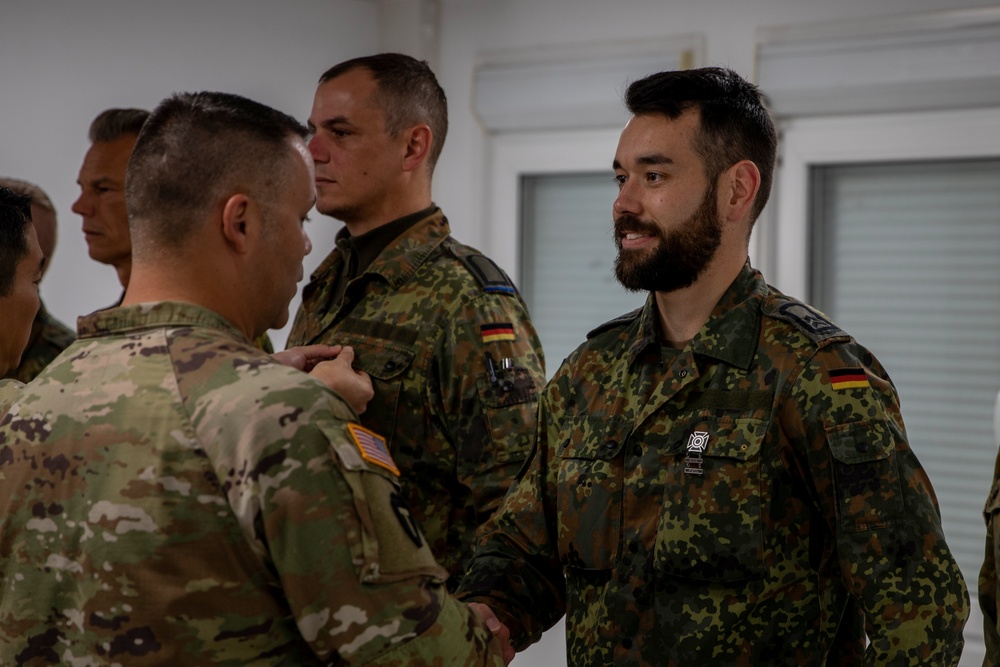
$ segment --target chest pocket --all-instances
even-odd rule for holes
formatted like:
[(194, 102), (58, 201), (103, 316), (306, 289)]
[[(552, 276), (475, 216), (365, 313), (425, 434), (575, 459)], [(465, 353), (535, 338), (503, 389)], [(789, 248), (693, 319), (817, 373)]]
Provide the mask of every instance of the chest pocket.
[(336, 343), (352, 346), (355, 352), (354, 368), (368, 374), (371, 378), (374, 390), (374, 396), (361, 416), (361, 423), (386, 438), (391, 451), (396, 428), (397, 416), (400, 412), (404, 381), (416, 358), (415, 344), (416, 333), (410, 330), (382, 324), (374, 331), (371, 323), (347, 319), (338, 330), (335, 339)]
[(767, 429), (767, 420), (745, 418), (694, 417), (676, 424), (671, 433), (682, 433), (682, 439), (668, 443), (661, 457), (665, 470), (663, 507), (655, 537), (654, 556), (659, 570), (673, 576), (702, 580), (725, 582), (758, 579), (764, 575), (760, 464), (761, 445)]
[(564, 566), (589, 570), (610, 569), (618, 558), (621, 540), (624, 450), (630, 426), (626, 421), (616, 418), (579, 417), (573, 420), (561, 432), (571, 434), (571, 439), (561, 443), (557, 449), (558, 479), (557, 487), (558, 539), (560, 557)]

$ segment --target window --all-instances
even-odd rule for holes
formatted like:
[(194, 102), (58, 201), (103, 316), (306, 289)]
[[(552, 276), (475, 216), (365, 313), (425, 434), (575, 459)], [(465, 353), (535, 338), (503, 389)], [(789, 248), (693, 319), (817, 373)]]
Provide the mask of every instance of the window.
[(524, 209), (522, 220), (521, 291), (527, 302), (546, 355), (548, 376), (552, 376), (560, 363), (585, 339), (586, 333), (600, 324), (641, 306), (646, 295), (627, 292), (614, 278), (613, 265), (616, 254), (612, 231), (612, 204), (618, 193), (610, 169), (599, 173), (534, 176), (525, 176), (522, 180), (522, 198)]
[(997, 448), (991, 422), (1000, 381), (1000, 112), (983, 110), (793, 120), (784, 123), (783, 165), (778, 179), (776, 228), (771, 279), (782, 290), (810, 301), (877, 355), (896, 384), (911, 445), (928, 472), (941, 506), (944, 532), (969, 585), (972, 602), (962, 666), (981, 664), (984, 649), (976, 586), (984, 549), (985, 532), (981, 512), (989, 489)]

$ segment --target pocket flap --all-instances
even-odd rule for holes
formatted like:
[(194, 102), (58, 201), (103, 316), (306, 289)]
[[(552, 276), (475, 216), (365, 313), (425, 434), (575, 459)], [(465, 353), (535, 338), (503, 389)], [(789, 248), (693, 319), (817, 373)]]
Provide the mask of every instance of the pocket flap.
[(889, 458), (894, 450), (894, 440), (888, 423), (882, 419), (877, 421), (867, 421), (838, 425), (827, 429), (827, 436), (833, 457), (841, 463), (853, 464), (876, 461)]
[(590, 460), (613, 460), (621, 450), (630, 433), (630, 423), (621, 417), (595, 416), (576, 418), (563, 431), (571, 434), (571, 439), (560, 443), (556, 454), (561, 458), (570, 458)]

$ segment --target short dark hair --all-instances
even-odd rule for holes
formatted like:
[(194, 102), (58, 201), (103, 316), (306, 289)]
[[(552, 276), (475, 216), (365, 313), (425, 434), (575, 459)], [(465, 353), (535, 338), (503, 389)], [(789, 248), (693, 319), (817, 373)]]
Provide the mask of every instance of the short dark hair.
[(625, 97), (626, 106), (633, 115), (661, 114), (673, 120), (689, 109), (696, 108), (700, 113), (700, 128), (695, 141), (695, 148), (703, 158), (707, 176), (714, 183), (724, 170), (744, 159), (753, 162), (760, 172), (761, 182), (751, 213), (751, 222), (756, 220), (768, 200), (772, 183), (777, 143), (776, 129), (765, 106), (765, 97), (758, 88), (728, 68), (709, 67), (700, 69), (659, 72), (629, 84)]
[(403, 130), (417, 124), (427, 124), (432, 131), (432, 142), (427, 162), (431, 173), (442, 151), (448, 128), (448, 116), (446, 95), (426, 61), (418, 60), (408, 55), (396, 53), (382, 53), (374, 55), (356, 58), (342, 62), (327, 70), (319, 79), (320, 84), (357, 69), (367, 69), (379, 87), (376, 102), (384, 113), (387, 133), (393, 137)]
[(144, 123), (151, 113), (145, 109), (131, 108), (110, 108), (100, 113), (92, 122), (89, 129), (89, 138), (92, 143), (112, 142), (124, 136), (134, 136), (138, 135)]
[(241, 96), (218, 92), (177, 93), (159, 104), (144, 125), (129, 160), (126, 176), (125, 196), (134, 253), (162, 247), (181, 247), (195, 227), (219, 201), (237, 192), (253, 194), (261, 205), (269, 205), (284, 186), (292, 163), (288, 141), (290, 137), (304, 138), (308, 132), (305, 127), (291, 116)]
[(20, 263), (29, 253), (28, 228), (31, 223), (30, 197), (20, 194), (0, 185), (0, 297), (10, 296), (15, 284), (17, 268)]

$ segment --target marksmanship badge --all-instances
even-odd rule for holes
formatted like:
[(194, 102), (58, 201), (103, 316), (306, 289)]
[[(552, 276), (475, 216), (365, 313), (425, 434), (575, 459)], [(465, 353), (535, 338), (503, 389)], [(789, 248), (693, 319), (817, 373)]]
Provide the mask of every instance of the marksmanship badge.
[(687, 455), (684, 460), (686, 474), (703, 475), (703, 470), (702, 466), (703, 462), (702, 455), (706, 449), (708, 442), (709, 436), (708, 432), (700, 431), (693, 431), (689, 437), (687, 448)]

